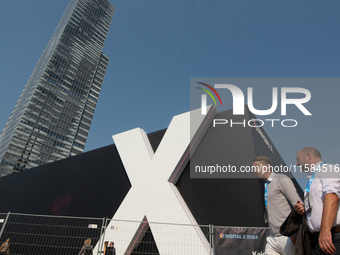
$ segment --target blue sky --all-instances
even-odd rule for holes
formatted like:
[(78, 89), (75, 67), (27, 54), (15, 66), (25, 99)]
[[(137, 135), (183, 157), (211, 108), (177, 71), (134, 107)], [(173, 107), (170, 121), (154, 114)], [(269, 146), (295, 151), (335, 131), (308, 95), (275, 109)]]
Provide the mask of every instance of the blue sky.
[[(149, 133), (167, 127), (173, 116), (190, 110), (190, 78), (338, 78), (340, 53), (339, 45), (340, 18), (338, 14), (340, 2), (335, 0), (326, 1), (266, 0), (257, 1), (249, 0), (208, 1), (160, 0), (110, 0), (116, 9), (103, 52), (111, 58), (93, 120), (85, 149), (87, 151), (112, 144), (112, 135), (138, 127), (142, 128)], [(33, 69), (50, 38), (70, 0), (0, 0), (0, 30), (1, 34), (0, 63), (1, 86), (0, 101), (0, 127), (3, 128)], [(295, 163), (296, 152), (302, 147), (310, 145), (319, 148), (326, 162), (339, 163), (340, 145), (338, 103), (340, 87), (335, 85), (326, 86), (319, 84), (310, 85), (312, 99), (307, 105), (313, 115), (298, 128), (287, 130), (264, 128), (281, 154), (287, 164)], [(265, 97), (267, 91), (260, 84), (253, 88)]]

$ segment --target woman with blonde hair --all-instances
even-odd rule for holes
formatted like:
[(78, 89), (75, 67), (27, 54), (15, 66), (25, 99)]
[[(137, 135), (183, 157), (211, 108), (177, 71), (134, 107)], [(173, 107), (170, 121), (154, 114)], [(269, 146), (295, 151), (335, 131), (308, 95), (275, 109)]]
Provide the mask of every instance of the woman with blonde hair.
[(89, 238), (85, 240), (84, 245), (83, 245), (81, 250), (78, 255), (93, 255), (93, 246), (91, 244), (91, 239)]

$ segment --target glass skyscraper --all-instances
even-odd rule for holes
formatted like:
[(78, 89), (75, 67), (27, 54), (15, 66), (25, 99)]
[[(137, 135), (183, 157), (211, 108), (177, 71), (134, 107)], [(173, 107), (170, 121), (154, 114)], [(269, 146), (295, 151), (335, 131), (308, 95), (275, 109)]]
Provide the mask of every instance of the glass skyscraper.
[(109, 59), (102, 51), (115, 9), (107, 0), (72, 0), (63, 15), (45, 50), (43, 52), (9, 118), (0, 136), (0, 176), (20, 171), (82, 153), (84, 148), (108, 63)]

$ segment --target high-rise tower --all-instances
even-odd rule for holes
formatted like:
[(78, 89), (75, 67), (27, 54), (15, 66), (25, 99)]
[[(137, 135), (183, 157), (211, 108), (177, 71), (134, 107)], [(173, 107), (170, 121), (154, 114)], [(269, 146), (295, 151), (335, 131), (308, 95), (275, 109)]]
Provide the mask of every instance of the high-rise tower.
[(30, 168), (82, 153), (84, 148), (108, 63), (109, 59), (102, 51), (114, 12), (114, 7), (106, 0), (72, 0), (63, 15), (45, 50), (43, 52), (9, 118), (0, 136), (0, 176)]

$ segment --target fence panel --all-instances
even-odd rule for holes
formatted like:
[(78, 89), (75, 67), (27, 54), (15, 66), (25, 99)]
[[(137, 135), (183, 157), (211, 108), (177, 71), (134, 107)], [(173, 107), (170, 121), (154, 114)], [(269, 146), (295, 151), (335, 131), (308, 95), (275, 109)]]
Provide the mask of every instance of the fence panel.
[(146, 218), (142, 221), (110, 220), (105, 219), (39, 215), (35, 215), (12, 213), (0, 214), (0, 244), (10, 237), (10, 254), (21, 255), (77, 255), (81, 248), (87, 238), (91, 238), (91, 243), (94, 247), (94, 255), (102, 255), (104, 242), (106, 241), (115, 243), (116, 251), (116, 255), (174, 255), (212, 255), (213, 234), (211, 230), (212, 226), (206, 226), (162, 223), (148, 222)]
[(85, 240), (88, 238), (92, 238), (92, 244), (96, 244), (101, 236), (103, 223), (103, 219), (85, 218), (65, 217), (38, 215), (18, 214), (11, 213), (6, 221), (1, 214), (0, 218), (5, 220), (3, 224), (6, 224), (1, 236), (0, 243), (4, 242), (8, 238), (10, 238), (10, 254), (26, 255), (31, 254), (67, 255), (71, 255), (78, 254)]
[(173, 254), (179, 254), (188, 255), (193, 254), (198, 255), (202, 254), (207, 255), (211, 254), (211, 248), (209, 242), (209, 226), (188, 225), (180, 224), (155, 223), (146, 221), (139, 222), (135, 221), (130, 221), (108, 220), (107, 227), (105, 232), (101, 241), (115, 242), (117, 254), (132, 255), (153, 255), (160, 254), (164, 255)]

